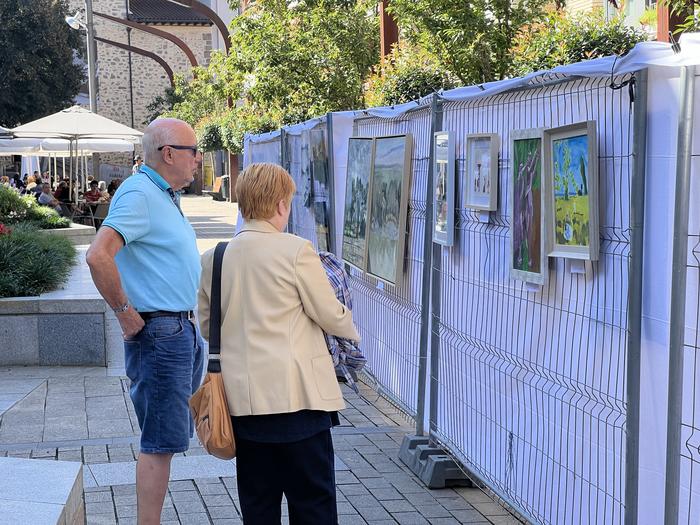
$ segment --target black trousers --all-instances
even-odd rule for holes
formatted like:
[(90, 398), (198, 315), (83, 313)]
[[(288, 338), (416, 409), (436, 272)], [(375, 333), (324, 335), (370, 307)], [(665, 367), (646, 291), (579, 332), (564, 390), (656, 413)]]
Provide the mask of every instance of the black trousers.
[(281, 521), (281, 505), (283, 493), (287, 500), (290, 525), (337, 525), (337, 513), (333, 446), (330, 429), (306, 439), (290, 443), (266, 443), (237, 439), (237, 452), (236, 463), (238, 492), (244, 525), (279, 525)]

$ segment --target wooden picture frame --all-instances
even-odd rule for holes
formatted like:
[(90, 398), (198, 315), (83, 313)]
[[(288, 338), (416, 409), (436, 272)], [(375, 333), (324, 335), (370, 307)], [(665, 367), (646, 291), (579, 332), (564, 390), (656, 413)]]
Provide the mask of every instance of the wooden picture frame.
[(544, 180), (544, 163), (543, 156), (544, 128), (517, 130), (511, 131), (511, 160), (509, 180), (510, 196), (509, 216), (511, 225), (509, 270), (512, 278), (530, 283), (543, 285), (546, 281), (548, 270), (548, 260), (546, 256), (546, 211), (543, 188)]
[(487, 133), (483, 134), (470, 134), (466, 136), (466, 160), (464, 194), (464, 207), (484, 211), (496, 211), (498, 206), (498, 195), (499, 151), (500, 139), (498, 134)]
[(367, 239), (366, 273), (390, 285), (396, 285), (403, 274), (403, 268), (407, 227), (408, 199), (410, 192), (410, 185), (412, 150), (412, 135), (407, 134), (379, 137), (375, 138), (374, 145), (370, 191)]
[(348, 145), (348, 154), (345, 195), (342, 244), (342, 258), (348, 264), (362, 271), (366, 271), (367, 253), (367, 240), (369, 204), (374, 150), (374, 137), (350, 137)]
[(585, 121), (569, 125), (550, 129), (544, 131), (545, 187), (545, 199), (547, 219), (548, 256), (593, 261), (598, 260), (599, 248), (598, 169), (598, 159), (596, 125), (596, 121)]
[(433, 187), (434, 191), (433, 210), (433, 241), (444, 246), (450, 246), (454, 245), (455, 215), (455, 146), (453, 134), (449, 131), (434, 132), (433, 153)]

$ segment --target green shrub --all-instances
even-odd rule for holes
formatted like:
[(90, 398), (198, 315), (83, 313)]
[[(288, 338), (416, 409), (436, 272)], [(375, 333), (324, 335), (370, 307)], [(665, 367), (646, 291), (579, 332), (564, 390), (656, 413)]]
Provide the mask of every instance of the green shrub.
[(65, 228), (70, 226), (70, 220), (59, 215), (54, 209), (40, 205), (33, 195), (27, 195), (21, 196), (14, 191), (1, 185), (0, 188), (0, 223), (8, 225), (17, 224), (26, 221), (34, 222), (34, 227), (45, 229)]
[(9, 234), (6, 227), (0, 225), (0, 294), (0, 298), (7, 297), (36, 296), (55, 289), (66, 280), (76, 259), (76, 250), (69, 240), (63, 237), (46, 234), (38, 230), (30, 222), (10, 227)]
[(224, 149), (224, 144), (222, 138), (220, 122), (214, 118), (208, 117), (199, 122), (196, 128), (196, 132), (200, 149), (204, 152), (218, 151)]
[(525, 75), (534, 71), (550, 69), (562, 65), (613, 55), (624, 55), (638, 43), (647, 39), (645, 32), (625, 25), (622, 16), (606, 21), (602, 10), (567, 17), (563, 12), (556, 11), (549, 13), (544, 22), (529, 27), (522, 31), (518, 44), (513, 50), (513, 72), (515, 76)]
[(384, 106), (389, 106), (408, 102), (442, 89), (449, 89), (456, 86), (457, 80), (449, 74), (435, 57), (426, 51), (415, 45), (403, 43), (393, 49), (392, 52), (368, 79), (365, 95), (365, 100), (369, 107)]

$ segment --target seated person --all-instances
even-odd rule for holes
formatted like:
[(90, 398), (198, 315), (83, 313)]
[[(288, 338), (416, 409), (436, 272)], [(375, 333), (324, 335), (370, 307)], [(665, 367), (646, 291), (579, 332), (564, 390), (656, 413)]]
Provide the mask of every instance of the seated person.
[(98, 181), (92, 180), (90, 183), (90, 190), (85, 193), (85, 200), (89, 203), (96, 203), (101, 199), (102, 195), (98, 188)]
[(54, 193), (54, 197), (60, 202), (70, 202), (70, 193), (68, 185), (65, 181), (60, 181), (57, 188)]
[(25, 188), (25, 193), (30, 194), (28, 193), (33, 193), (34, 188), (37, 186), (36, 180), (35, 176), (32, 175), (27, 177), (27, 182)]
[(100, 201), (99, 202), (103, 203), (107, 203), (109, 202), (111, 197), (107, 190), (107, 186), (105, 181), (99, 181), (98, 188), (99, 191), (101, 195)]
[(38, 197), (39, 204), (54, 208), (56, 211), (60, 212), (61, 208), (60, 204), (56, 198), (51, 194), (50, 184), (44, 182), (41, 187), (41, 192)]
[(110, 196), (113, 196), (122, 181), (121, 179), (112, 179), (109, 185), (108, 184), (107, 190)]

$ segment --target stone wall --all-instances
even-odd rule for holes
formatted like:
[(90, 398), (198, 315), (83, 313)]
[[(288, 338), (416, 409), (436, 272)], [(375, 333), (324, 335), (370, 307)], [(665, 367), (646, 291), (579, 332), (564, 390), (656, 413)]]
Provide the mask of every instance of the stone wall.
[[(97, 65), (98, 85), (97, 110), (99, 114), (139, 130), (145, 129), (148, 113), (147, 106), (158, 96), (163, 95), (170, 82), (164, 69), (154, 60), (131, 52), (131, 83), (129, 71), (129, 52), (97, 41)], [(131, 45), (153, 52), (165, 60), (175, 73), (191, 77), (190, 63), (181, 49), (169, 41), (136, 29), (131, 29)], [(207, 66), (212, 47), (212, 25), (194, 26), (153, 26), (171, 33), (184, 41), (191, 49), (200, 65)], [(127, 27), (94, 15), (95, 36), (125, 44), (129, 43)], [(93, 0), (93, 11), (121, 18), (126, 18), (125, 1), (103, 0)], [(138, 146), (136, 153), (112, 154), (102, 154), (100, 160), (110, 164), (131, 166), (133, 155), (141, 152)], [(84, 7), (84, 0), (68, 0), (71, 13)], [(131, 105), (133, 100), (133, 122)]]

